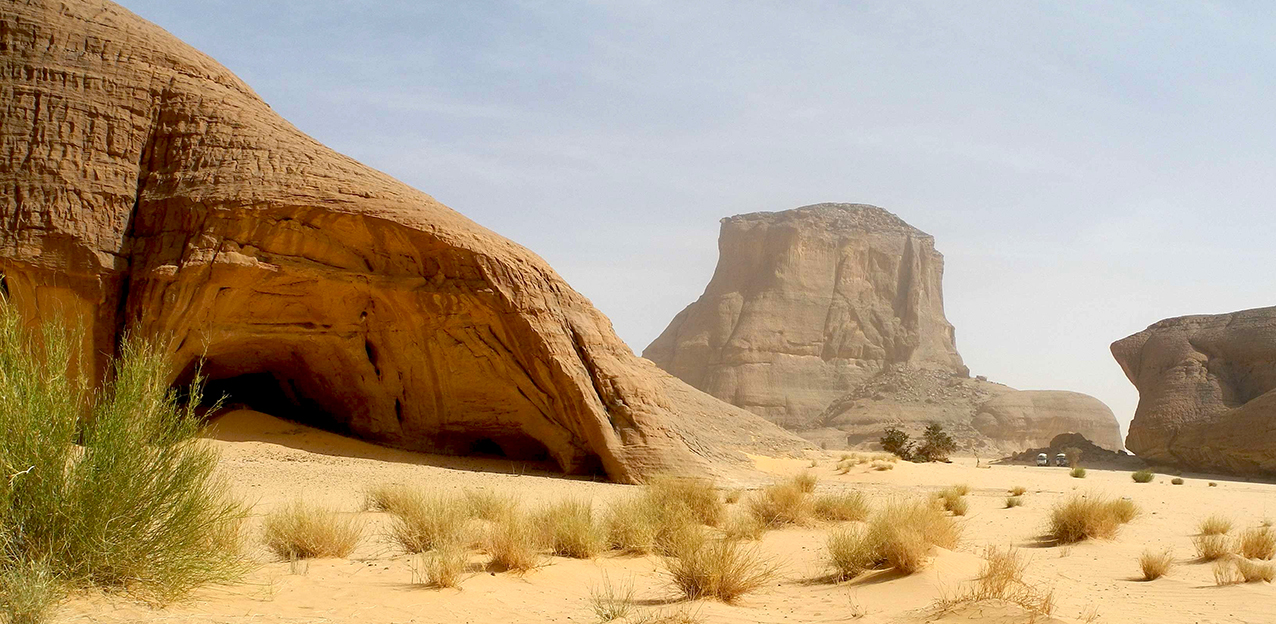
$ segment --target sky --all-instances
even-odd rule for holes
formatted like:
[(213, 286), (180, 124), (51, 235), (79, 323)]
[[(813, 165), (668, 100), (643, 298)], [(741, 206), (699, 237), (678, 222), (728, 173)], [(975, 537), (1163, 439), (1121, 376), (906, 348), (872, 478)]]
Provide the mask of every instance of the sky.
[(1163, 318), (1276, 305), (1276, 221), (1271, 200), (1276, 171), (1276, 2), (898, 2), (616, 1), (503, 2), (312, 0), (123, 0), (122, 4), (215, 58), (243, 78), (277, 111), (315, 139), (433, 195), (477, 222), (534, 250), (611, 319), (619, 335), (638, 353), (702, 292), (715, 268), (720, 217), (829, 201), (878, 204), (932, 235), (945, 258), (944, 301), (960, 352), (973, 373), (1022, 389), (1066, 389), (1094, 395), (1110, 405), (1125, 430), (1139, 397), (1107, 350), (1110, 343)]

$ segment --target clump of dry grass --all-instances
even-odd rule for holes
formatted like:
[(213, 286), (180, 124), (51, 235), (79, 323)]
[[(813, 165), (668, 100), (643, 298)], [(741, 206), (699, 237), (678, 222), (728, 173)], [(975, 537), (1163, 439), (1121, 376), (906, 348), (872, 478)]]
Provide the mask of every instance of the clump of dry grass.
[(1023, 503), (1021, 496), (1011, 496), (1006, 498), (1005, 503), (1005, 509), (1014, 508), (1022, 505)]
[(678, 590), (689, 599), (714, 598), (730, 604), (744, 594), (754, 591), (770, 583), (778, 574), (778, 567), (755, 546), (745, 546), (742, 542), (731, 540), (692, 540), (680, 544), (674, 555), (665, 559), (664, 564), (671, 581)]
[(1238, 557), (1233, 559), (1233, 563), (1239, 573), (1246, 583), (1263, 581), (1271, 583), (1276, 576), (1276, 566), (1269, 562), (1258, 562), (1243, 558)]
[(428, 551), (447, 541), (459, 541), (466, 530), (469, 519), (469, 508), (460, 497), (427, 490), (415, 489), (395, 494), (392, 505), (386, 508), (394, 517), (389, 529), (389, 537), (408, 553), (420, 553)]
[(1132, 479), (1137, 483), (1148, 483), (1154, 480), (1155, 474), (1150, 470), (1144, 469), (1132, 473)]
[(1139, 512), (1132, 501), (1125, 499), (1108, 499), (1098, 496), (1074, 496), (1067, 501), (1058, 504), (1052, 509), (1049, 521), (1048, 534), (1060, 543), (1072, 543), (1092, 538), (1112, 538), (1122, 525), (1132, 520)]
[(1198, 560), (1205, 562), (1214, 561), (1227, 556), (1231, 553), (1231, 545), (1226, 535), (1220, 534), (1204, 534), (1193, 537), (1193, 544), (1196, 550), (1198, 556)]
[(419, 497), (419, 490), (399, 484), (379, 484), (365, 491), (365, 497), (364, 508), (370, 511), (376, 511), (394, 513), (403, 508), (411, 498)]
[(969, 486), (965, 485), (954, 485), (940, 491), (937, 496), (940, 499), (945, 510), (951, 512), (957, 516), (965, 515), (968, 509), (968, 502), (964, 497), (970, 490)]
[(1276, 566), (1268, 562), (1257, 562), (1238, 556), (1233, 555), (1216, 561), (1213, 568), (1213, 572), (1217, 585), (1228, 585), (1241, 583), (1264, 582), (1272, 582), (1276, 577)]
[(648, 481), (646, 493), (658, 507), (681, 506), (689, 510), (698, 522), (710, 526), (718, 526), (726, 519), (726, 507), (712, 481), (704, 479), (685, 478), (665, 476), (658, 476)]
[(1214, 514), (1201, 520), (1198, 526), (1199, 535), (1224, 535), (1229, 533), (1233, 527), (1233, 523), (1231, 519), (1218, 514)]
[(1176, 477), (1171, 480), (1171, 484), (1174, 485), (1182, 485), (1186, 482), (1183, 478)]
[(465, 501), (470, 515), (476, 518), (488, 521), (495, 521), (514, 512), (518, 508), (520, 501), (518, 495), (492, 490), (466, 489), (464, 493)]
[(881, 461), (874, 461), (871, 465), (872, 469), (878, 471), (885, 471), (894, 469), (895, 464)]
[(609, 576), (604, 572), (600, 585), (590, 587), (590, 602), (597, 620), (601, 624), (628, 617), (633, 610), (635, 591), (632, 579), (628, 579), (618, 584), (613, 584)]
[(623, 498), (611, 504), (604, 517), (603, 527), (609, 547), (624, 552), (647, 554), (654, 551), (657, 537), (663, 518), (662, 510), (654, 505), (650, 497), (643, 494)]
[(466, 542), (458, 538), (452, 538), (437, 544), (433, 550), (416, 555), (411, 564), (414, 582), (441, 588), (448, 588), (458, 586), (469, 562), (469, 553)]
[(768, 527), (761, 519), (750, 513), (740, 513), (732, 516), (724, 525), (723, 534), (727, 539), (746, 540), (758, 540), (764, 535)]
[(534, 519), (542, 534), (542, 542), (547, 544), (552, 553), (559, 556), (583, 559), (595, 557), (604, 547), (605, 537), (603, 530), (594, 519), (591, 501), (583, 499), (568, 498), (554, 503), (543, 509)]
[(1269, 560), (1276, 556), (1276, 533), (1270, 527), (1264, 526), (1248, 528), (1237, 538), (1236, 551), (1245, 558)]
[(531, 517), (520, 511), (516, 511), (493, 522), (489, 530), (484, 546), (491, 557), (489, 566), (497, 570), (523, 573), (538, 567), (542, 561), (541, 556), (543, 533)]
[(734, 505), (739, 502), (743, 494), (743, 490), (738, 488), (734, 488), (727, 491), (723, 496), (725, 503)]
[(826, 545), (829, 555), (829, 562), (838, 581), (849, 580), (884, 563), (880, 558), (880, 545), (875, 540), (879, 536), (863, 526), (851, 526), (834, 530), (827, 538)]
[(1087, 473), (1086, 469), (1084, 467), (1076, 466), (1071, 469), (1069, 473), (1071, 477), (1076, 478), (1085, 478)]
[(941, 598), (936, 605), (939, 612), (950, 610), (960, 605), (995, 600), (1009, 602), (1020, 606), (1031, 614), (1034, 622), (1037, 616), (1049, 616), (1054, 609), (1053, 591), (1043, 590), (1028, 584), (1022, 576), (1027, 564), (1016, 549), (1008, 548), (1004, 550), (989, 546), (985, 552), (985, 562), (974, 584), (963, 593), (950, 597)]
[(1027, 490), (1024, 486), (1014, 486), (1009, 490), (1010, 496), (1021, 496), (1026, 494)]
[(361, 539), (365, 526), (362, 520), (352, 515), (342, 514), (334, 510), (309, 504), (298, 500), (267, 514), (263, 523), (263, 543), (283, 560), (311, 558), (346, 557), (352, 552)]
[(844, 492), (835, 494), (825, 494), (814, 498), (813, 511), (816, 517), (829, 521), (862, 521), (868, 518), (870, 511), (866, 498), (859, 492)]
[(811, 515), (813, 506), (809, 495), (795, 482), (790, 481), (768, 485), (748, 500), (747, 511), (768, 527), (776, 527), (792, 524), (803, 524)]
[(1144, 551), (1139, 559), (1139, 564), (1145, 581), (1151, 581), (1160, 578), (1166, 574), (1173, 565), (1174, 561), (1173, 555), (1171, 551), (1167, 550), (1155, 552), (1149, 549)]
[(878, 511), (869, 524), (870, 539), (879, 549), (879, 558), (889, 566), (905, 574), (911, 574), (924, 566), (933, 547), (955, 548), (960, 539), (960, 529), (954, 521), (937, 507), (926, 500), (893, 501)]
[(795, 487), (805, 494), (809, 494), (813, 493), (817, 485), (818, 479), (815, 475), (809, 472), (803, 472), (793, 477), (792, 482)]

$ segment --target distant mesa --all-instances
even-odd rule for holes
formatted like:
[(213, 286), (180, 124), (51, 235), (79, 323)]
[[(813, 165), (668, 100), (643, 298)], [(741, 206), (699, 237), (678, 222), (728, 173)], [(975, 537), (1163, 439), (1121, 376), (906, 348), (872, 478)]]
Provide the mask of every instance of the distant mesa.
[(633, 355), (601, 314), (534, 253), (474, 223), (431, 197), (327, 148), (279, 117), (246, 84), (210, 58), (113, 3), (97, 0), (35, 0), (6, 4), (0, 82), (6, 95), (0, 177), (6, 192), (0, 206), (0, 284), (28, 319), (59, 313), (88, 323), (82, 359), (100, 369), (126, 330), (171, 339), (175, 383), (186, 383), (201, 360), (215, 390), (269, 413), (400, 448), (458, 454), (491, 453), (519, 459), (549, 459), (571, 474), (604, 472), (616, 481), (636, 481), (657, 472), (707, 474), (748, 461), (743, 451), (774, 455), (800, 451), (810, 445), (755, 415), (707, 396)]
[(1186, 316), (1159, 321), (1145, 330), (1111, 344), (1112, 353), (1141, 396), (1126, 442), (1128, 449), (1149, 461), (1175, 465), (1188, 469), (1231, 473), (1276, 475), (1276, 306), (1224, 314)]
[(873, 444), (887, 425), (918, 431), (929, 421), (943, 422), (969, 451), (1003, 453), (1047, 444), (1056, 434), (1075, 431), (1109, 449), (1121, 448), (1119, 428), (1111, 411), (1099, 400), (1078, 393), (1045, 391), (1022, 392), (981, 378), (972, 380), (956, 348), (954, 328), (945, 317), (942, 292), (943, 256), (935, 248), (934, 238), (880, 207), (863, 204), (823, 203), (785, 211), (752, 213), (722, 219), (717, 269), (701, 297), (676, 315), (664, 332), (644, 350), (642, 355), (700, 390), (767, 418), (831, 449)]

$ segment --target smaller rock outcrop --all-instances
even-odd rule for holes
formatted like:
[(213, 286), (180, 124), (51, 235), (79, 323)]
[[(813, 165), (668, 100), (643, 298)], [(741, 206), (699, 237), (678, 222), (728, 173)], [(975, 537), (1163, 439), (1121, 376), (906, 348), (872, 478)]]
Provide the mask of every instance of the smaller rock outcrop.
[(1036, 465), (1037, 456), (1041, 453), (1045, 453), (1053, 464), (1055, 456), (1060, 453), (1071, 453), (1075, 450), (1080, 450), (1079, 464), (1083, 467), (1119, 470), (1137, 470), (1146, 467), (1146, 462), (1124, 451), (1113, 451), (1096, 445), (1081, 434), (1076, 433), (1058, 434), (1047, 446), (1029, 449), (1004, 459), (996, 463)]
[(905, 366), (892, 366), (832, 403), (819, 418), (819, 427), (798, 433), (828, 448), (870, 447), (876, 444), (886, 427), (896, 427), (916, 436), (931, 422), (938, 422), (953, 436), (962, 450), (983, 455), (1002, 455), (1044, 445), (1061, 433), (1076, 432), (1111, 450), (1121, 449), (1119, 426), (1111, 410), (1099, 400), (1084, 394), (1064, 391), (1022, 391), (981, 378), (969, 378), (941, 371), (916, 369)]
[(1111, 352), (1141, 396), (1126, 442), (1128, 449), (1151, 462), (1171, 464), (1190, 469), (1243, 474), (1276, 474), (1276, 306), (1215, 315), (1198, 315), (1166, 319), (1111, 345)]

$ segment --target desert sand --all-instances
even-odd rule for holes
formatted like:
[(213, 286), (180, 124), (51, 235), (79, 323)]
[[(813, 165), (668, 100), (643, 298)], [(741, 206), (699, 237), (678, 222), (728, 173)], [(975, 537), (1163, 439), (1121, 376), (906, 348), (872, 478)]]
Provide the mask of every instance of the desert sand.
[[(1135, 484), (1127, 472), (1090, 469), (1086, 479), (1071, 478), (1065, 468), (987, 464), (974, 458), (957, 458), (950, 464), (897, 463), (892, 471), (874, 471), (866, 463), (838, 476), (833, 455), (821, 457), (813, 469), (808, 461), (757, 457), (757, 479), (727, 485), (750, 488), (808, 469), (819, 477), (818, 492), (857, 488), (878, 502), (894, 497), (924, 495), (951, 484), (970, 484), (970, 511), (961, 520), (965, 537), (956, 551), (938, 550), (927, 569), (907, 577), (891, 571), (872, 572), (850, 582), (831, 583), (824, 561), (824, 541), (832, 525), (822, 523), (768, 532), (760, 546), (783, 566), (781, 580), (729, 606), (716, 601), (681, 601), (665, 579), (659, 557), (605, 555), (591, 561), (548, 557), (544, 566), (523, 576), (485, 571), (483, 554), (472, 555), (470, 576), (456, 589), (432, 589), (413, 583), (412, 560), (380, 535), (387, 523), (386, 514), (363, 511), (363, 492), (375, 484), (399, 483), (457, 491), (469, 488), (514, 491), (530, 506), (568, 495), (592, 497), (599, 507), (636, 487), (559, 476), (552, 466), (493, 459), (448, 457), (388, 449), (257, 413), (239, 409), (215, 419), (208, 439), (222, 450), (222, 471), (233, 480), (236, 494), (253, 506), (248, 530), (259, 565), (241, 584), (203, 589), (179, 604), (152, 606), (109, 595), (76, 596), (60, 613), (59, 622), (359, 622), (450, 622), (484, 624), (512, 622), (594, 622), (589, 593), (607, 578), (614, 584), (633, 583), (637, 612), (687, 612), (708, 623), (783, 622), (1018, 622), (1024, 617), (1008, 607), (984, 604), (940, 616), (931, 608), (938, 598), (954, 594), (979, 573), (984, 547), (1014, 545), (1030, 560), (1026, 580), (1054, 590), (1056, 621), (1154, 623), (1271, 622), (1276, 588), (1266, 583), (1216, 587), (1211, 564), (1195, 563), (1191, 537), (1200, 518), (1216, 511), (1232, 517), (1240, 529), (1276, 515), (1276, 485), (1240, 481), (1184, 475), (1187, 483), (1176, 487), (1162, 474), (1151, 484)], [(361, 546), (347, 559), (310, 560), (296, 565), (275, 559), (255, 540), (261, 515), (298, 497), (367, 516), (370, 525)], [(1132, 498), (1143, 512), (1114, 538), (1055, 547), (1040, 540), (1049, 507), (1062, 498), (1082, 491)], [(1177, 564), (1166, 577), (1152, 582), (1140, 581), (1136, 557), (1146, 548), (1173, 548)], [(1022, 508), (1003, 508), (1008, 488), (1027, 487)]]

